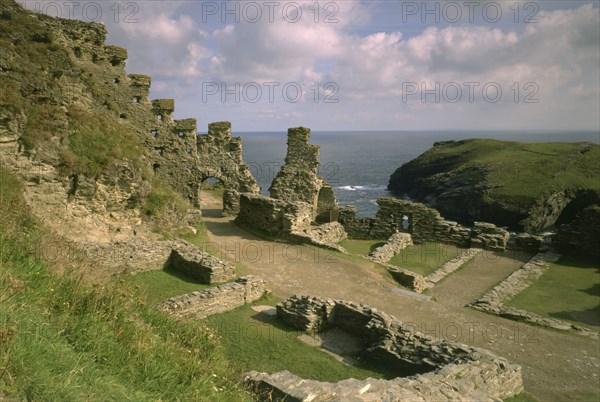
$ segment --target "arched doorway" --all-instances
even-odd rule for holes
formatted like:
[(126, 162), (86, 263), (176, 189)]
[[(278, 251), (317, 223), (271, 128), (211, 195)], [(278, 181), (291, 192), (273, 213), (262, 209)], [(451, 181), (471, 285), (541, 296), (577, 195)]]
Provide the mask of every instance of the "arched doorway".
[[(203, 216), (212, 217), (222, 217), (223, 196), (226, 189), (226, 185), (223, 180), (214, 176), (203, 177), (200, 186), (200, 204), (201, 202)], [(217, 208), (215, 200), (219, 200), (219, 208)]]

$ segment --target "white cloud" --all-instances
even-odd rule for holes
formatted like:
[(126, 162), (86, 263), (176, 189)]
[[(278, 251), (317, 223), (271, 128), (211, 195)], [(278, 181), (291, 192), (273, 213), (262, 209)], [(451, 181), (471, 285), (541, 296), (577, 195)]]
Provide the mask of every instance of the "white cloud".
[[(108, 19), (109, 41), (129, 48), (128, 71), (154, 75), (153, 95), (169, 97), (173, 94), (183, 95), (177, 101), (177, 115), (194, 114), (203, 121), (212, 121), (212, 115), (244, 121), (246, 126), (239, 129), (279, 129), (283, 127), (268, 127), (269, 119), (282, 125), (287, 120), (322, 129), (467, 128), (547, 128), (600, 129), (597, 110), (600, 106), (600, 16), (598, 7), (591, 4), (576, 7), (567, 2), (539, 3), (540, 7), (549, 9), (536, 14), (538, 22), (524, 25), (507, 22), (503, 24), (402, 24), (394, 14), (400, 8), (386, 1), (359, 1), (335, 2), (339, 10), (330, 7), (319, 11), (317, 24), (311, 2), (303, 3), (303, 18), (295, 23), (286, 22), (278, 13), (272, 23), (263, 17), (259, 22), (233, 24), (203, 23), (200, 6), (194, 3), (157, 1), (141, 3), (137, 24), (111, 23)], [(234, 83), (297, 82), (304, 87), (305, 99), (292, 104), (277, 97), (274, 102), (221, 104), (219, 95), (210, 103), (201, 103), (201, 84), (206, 81), (227, 83), (230, 88)], [(480, 82), (478, 99), (470, 104), (466, 92), (461, 102), (421, 103), (418, 95), (414, 102), (402, 103), (402, 84), (407, 82), (426, 83), (428, 88), (449, 83)], [(327, 92), (322, 86), (328, 82), (337, 83), (339, 104), (313, 102), (310, 84), (320, 83), (321, 98)], [(491, 103), (481, 99), (481, 85), (494, 81), (503, 88), (502, 102)], [(523, 88), (529, 82), (537, 85), (537, 104), (524, 104), (522, 99), (533, 91)], [(338, 23), (325, 23), (324, 18), (333, 11)], [(514, 82), (519, 83), (519, 100), (514, 102), (515, 89), (510, 89)], [(387, 16), (383, 29), (376, 28), (381, 16)]]

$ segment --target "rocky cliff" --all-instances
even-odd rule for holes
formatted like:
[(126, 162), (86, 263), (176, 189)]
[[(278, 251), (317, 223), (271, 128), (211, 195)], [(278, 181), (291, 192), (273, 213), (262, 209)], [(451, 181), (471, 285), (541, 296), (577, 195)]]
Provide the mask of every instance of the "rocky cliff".
[(413, 199), (427, 204), (437, 209), (446, 217), (470, 223), (479, 219), (517, 230), (536, 231), (558, 224), (570, 222), (578, 212), (590, 205), (600, 202), (600, 146), (588, 143), (524, 143), (477, 139), (438, 142), (428, 151), (397, 169), (390, 178), (388, 189), (398, 195), (407, 195)]

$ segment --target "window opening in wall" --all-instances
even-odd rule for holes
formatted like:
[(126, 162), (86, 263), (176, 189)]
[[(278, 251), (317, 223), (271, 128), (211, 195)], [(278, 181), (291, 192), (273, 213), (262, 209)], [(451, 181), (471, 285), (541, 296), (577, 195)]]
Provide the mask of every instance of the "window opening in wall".
[(402, 227), (403, 231), (407, 232), (409, 230), (410, 224), (409, 218), (407, 215), (403, 215), (402, 220)]

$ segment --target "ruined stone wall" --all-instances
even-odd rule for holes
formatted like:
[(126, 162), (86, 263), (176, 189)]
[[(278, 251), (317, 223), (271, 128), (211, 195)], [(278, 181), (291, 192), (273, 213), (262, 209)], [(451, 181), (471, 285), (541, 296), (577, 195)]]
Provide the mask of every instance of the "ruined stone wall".
[(242, 158), (242, 142), (240, 137), (232, 137), (231, 128), (231, 122), (212, 122), (208, 127), (208, 134), (197, 136), (198, 175), (201, 183), (211, 177), (219, 180), (223, 183), (226, 190), (230, 190), (227, 200), (224, 200), (224, 214), (233, 215), (237, 214), (239, 201), (235, 199), (241, 192), (254, 193), (259, 193), (260, 189), (254, 177), (251, 173), (247, 165)]
[(385, 266), (392, 277), (401, 285), (417, 293), (421, 293), (428, 288), (425, 277), (420, 274), (411, 271), (400, 267), (395, 266), (390, 264), (384, 263), (383, 265)]
[(245, 379), (263, 391), (275, 391), (278, 396), (288, 397), (292, 400), (325, 400), (337, 401), (410, 400), (418, 401), (441, 400), (492, 400), (503, 399), (519, 393), (523, 390), (521, 367), (495, 355), (488, 351), (447, 340), (435, 340), (414, 330), (381, 311), (357, 303), (303, 296), (295, 296), (277, 305), (277, 316), (288, 324), (303, 330), (321, 330), (331, 327), (336, 327), (360, 337), (364, 345), (362, 357), (373, 359), (384, 365), (416, 366), (421, 374), (408, 377), (398, 377), (392, 380), (375, 380), (370, 378), (362, 381), (350, 379), (334, 383), (304, 380), (288, 372), (270, 374), (254, 372), (247, 373)]
[(318, 168), (320, 163), (318, 159), (319, 147), (310, 143), (310, 129), (302, 127), (288, 129), (287, 153), (284, 164), (274, 179), (269, 189), (271, 197), (291, 203), (299, 201), (309, 204), (312, 209), (313, 220), (318, 217), (320, 221), (329, 222), (330, 211), (336, 208), (337, 203), (333, 190), (330, 185), (326, 183), (322, 177), (318, 176)]
[(371, 259), (377, 262), (387, 262), (395, 256), (395, 255), (408, 246), (413, 244), (411, 235), (407, 233), (398, 232), (393, 234), (382, 246), (378, 247), (369, 254)]
[(274, 236), (278, 236), (288, 234), (295, 231), (301, 231), (305, 230), (310, 226), (311, 218), (311, 209), (308, 204), (301, 202), (296, 202), (290, 203), (258, 194), (242, 193), (240, 196), (240, 205), (239, 212), (235, 220), (238, 225), (254, 228)]
[(260, 299), (264, 295), (270, 293), (266, 282), (260, 278), (252, 275), (248, 275), (237, 279), (233, 282), (200, 291), (195, 292), (170, 298), (160, 304), (159, 308), (177, 317), (194, 318), (202, 319), (210, 315), (225, 312)]
[(346, 206), (338, 209), (338, 220), (344, 227), (348, 234), (349, 238), (363, 240), (374, 239), (371, 235), (371, 229), (376, 220), (372, 218), (363, 218), (357, 217), (357, 211), (355, 206)]
[[(128, 55), (126, 48), (105, 44), (107, 32), (102, 24), (54, 18), (26, 11), (9, 2), (5, 10), (5, 18), (10, 18), (10, 13), (29, 13), (28, 17), (37, 19), (47, 28), (53, 44), (66, 51), (69, 59), (64, 66), (53, 66), (55, 77), (28, 77), (39, 82), (27, 83), (28, 87), (35, 88), (39, 99), (24, 93), (31, 102), (63, 106), (68, 110), (77, 107), (93, 113), (110, 114), (133, 134), (147, 151), (145, 160), (149, 169), (194, 206), (199, 206), (199, 185), (208, 177), (215, 177), (221, 180), (230, 188), (248, 192), (258, 192), (259, 188), (242, 159), (242, 146), (240, 137), (231, 137), (231, 125), (227, 122), (220, 122), (209, 125), (208, 134), (197, 139), (196, 120), (192, 118), (177, 120), (173, 118), (176, 102), (172, 99), (149, 99), (152, 78), (143, 74), (128, 74), (125, 69)], [(22, 147), (19, 142), (26, 116), (16, 116), (0, 111), (0, 152), (17, 153)], [(0, 73), (11, 73), (11, 69), (5, 69), (12, 55), (2, 53), (0, 60)], [(50, 140), (47, 145), (33, 152), (38, 154), (38, 159), (53, 144)], [(58, 164), (57, 155), (51, 155), (46, 162), (54, 166)], [(47, 85), (50, 79), (56, 86), (56, 90)], [(66, 120), (65, 116), (55, 116), (56, 120)]]
[(359, 239), (385, 239), (397, 232), (403, 232), (410, 233), (414, 242), (418, 244), (427, 241), (441, 242), (466, 247), (472, 243), (477, 247), (481, 247), (493, 250), (503, 250), (507, 248), (509, 235), (506, 231), (491, 224), (479, 221), (472, 232), (455, 222), (444, 220), (437, 210), (428, 207), (423, 204), (397, 199), (381, 197), (377, 201), (379, 208), (375, 218), (358, 218), (354, 207), (344, 207), (339, 210), (338, 219), (344, 226), (350, 238)]
[(225, 282), (235, 278), (235, 267), (229, 262), (220, 260), (215, 257), (184, 241), (178, 241), (178, 243), (174, 246), (166, 263), (166, 267), (173, 269), (199, 281), (199, 282), (208, 284)]
[(592, 205), (579, 212), (570, 224), (561, 226), (555, 239), (558, 248), (563, 254), (578, 255), (582, 255), (594, 257), (600, 257), (600, 205)]
[(474, 226), (472, 230), (470, 239), (472, 247), (480, 247), (489, 250), (498, 251), (502, 251), (507, 248), (509, 237), (510, 237), (509, 232), (490, 223), (484, 222), (474, 222)]

